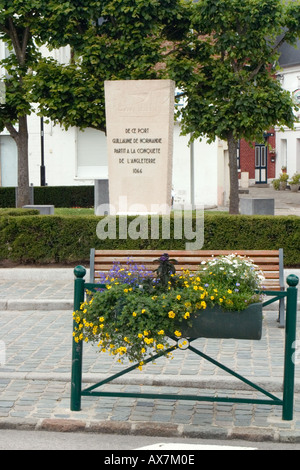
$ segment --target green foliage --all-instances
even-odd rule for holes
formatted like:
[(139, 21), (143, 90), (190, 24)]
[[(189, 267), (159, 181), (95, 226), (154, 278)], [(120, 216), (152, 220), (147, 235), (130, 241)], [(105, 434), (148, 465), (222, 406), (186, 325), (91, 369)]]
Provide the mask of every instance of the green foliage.
[(261, 287), (262, 276), (255, 273), (255, 265), (249, 260), (233, 256), (214, 260), (207, 265), (209, 272), (206, 276), (201, 271), (192, 274), (187, 271), (181, 271), (175, 272), (174, 263), (169, 263), (169, 256), (166, 252), (158, 261), (159, 267), (163, 267), (163, 271), (168, 271), (169, 279), (167, 284), (158, 267), (159, 277), (153, 277), (153, 273), (145, 275), (143, 280), (138, 279), (134, 282), (123, 282), (124, 274), (130, 279), (135, 275), (135, 265), (119, 269), (120, 278), (115, 268), (107, 275), (105, 285), (97, 291), (90, 300), (83, 303), (79, 311), (73, 313), (76, 325), (73, 335), (76, 343), (82, 341), (97, 343), (102, 352), (108, 350), (110, 354), (118, 356), (121, 363), (125, 356), (131, 361), (137, 361), (142, 368), (146, 356), (167, 354), (170, 343), (169, 338), (180, 339), (187, 326), (192, 326), (192, 319), (208, 307), (218, 307), (224, 310), (242, 311), (252, 303), (259, 301), (259, 297), (255, 291)]
[[(186, 106), (180, 109), (184, 134), (193, 133), (194, 138), (207, 136), (210, 141), (214, 141), (216, 137), (226, 140), (231, 133), (235, 140), (243, 138), (249, 141), (261, 141), (264, 130), (276, 124), (292, 127), (295, 121), (293, 101), (289, 93), (283, 90), (280, 84), (274, 77), (274, 72), (270, 66), (278, 61), (278, 38), (290, 23), (290, 5), (277, 0), (202, 0), (196, 3), (187, 2), (190, 9), (191, 26), (185, 37), (168, 57), (167, 62), (170, 75), (185, 94), (187, 98)], [(299, 32), (299, 23), (298, 30), (294, 26), (293, 33), (285, 37), (294, 42)], [(299, 3), (293, 5), (293, 12), (300, 10)]]
[(291, 184), (300, 184), (300, 173), (296, 173), (298, 172), (294, 173), (292, 177), (289, 179), (288, 183)]
[(203, 263), (200, 270), (200, 277), (202, 282), (209, 294), (211, 300), (219, 300), (222, 306), (228, 310), (239, 311), (244, 310), (250, 303), (259, 302), (260, 298), (259, 294), (254, 293), (261, 289), (265, 280), (264, 275), (250, 259), (233, 254), (230, 255), (217, 257), (207, 263)]
[[(33, 187), (34, 195), (34, 203), (38, 205), (53, 205), (59, 208), (70, 208), (74, 207), (89, 208), (94, 206), (94, 186), (46, 186), (42, 187)], [(4, 188), (0, 187), (0, 207), (6, 208), (15, 207), (15, 188)]]
[(279, 177), (278, 179), (274, 179), (272, 182), (272, 184), (275, 190), (280, 190), (280, 182)]
[(44, 22), (39, 27), (38, 33), (41, 39), (53, 47), (70, 45), (72, 49), (72, 59), (70, 64), (60, 64), (53, 59), (45, 58), (41, 60), (36, 68), (36, 75), (32, 77), (33, 100), (38, 102), (40, 112), (57, 123), (62, 123), (65, 127), (76, 126), (80, 128), (90, 127), (105, 130), (104, 80), (153, 79), (160, 77), (160, 72), (156, 65), (163, 61), (161, 43), (168, 33), (168, 27), (174, 19), (181, 20), (179, 2), (175, 0), (166, 0), (162, 2), (155, 0), (125, 0), (121, 2), (114, 0), (103, 0), (87, 2), (64, 2), (58, 5), (56, 1), (48, 1), (48, 13)]
[(282, 182), (287, 182), (289, 178), (289, 175), (286, 173), (281, 173), (279, 177), (279, 181)]
[[(96, 227), (101, 218), (93, 216), (87, 217), (55, 216), (13, 217), (1, 216), (0, 221), (0, 259), (7, 259), (23, 263), (89, 263), (90, 248), (135, 250), (140, 249), (180, 250), (185, 249), (185, 243), (192, 240), (174, 240), (174, 219), (170, 219), (170, 240), (166, 239), (151, 240), (151, 218), (145, 218), (148, 222), (148, 236), (142, 239), (119, 239), (119, 218), (116, 224), (116, 239), (98, 240), (96, 233)], [(221, 215), (215, 216), (209, 214), (205, 216), (203, 249), (223, 249), (228, 250), (249, 249), (276, 249), (283, 248), (285, 266), (300, 266), (300, 217), (262, 216), (237, 216)], [(133, 221), (135, 217), (128, 217), (127, 226)], [(162, 233), (162, 225), (159, 232)]]
[(13, 216), (17, 217), (22, 216), (29, 216), (38, 215), (40, 214), (38, 210), (30, 209), (23, 209), (5, 208), (0, 208), (0, 217), (3, 216)]

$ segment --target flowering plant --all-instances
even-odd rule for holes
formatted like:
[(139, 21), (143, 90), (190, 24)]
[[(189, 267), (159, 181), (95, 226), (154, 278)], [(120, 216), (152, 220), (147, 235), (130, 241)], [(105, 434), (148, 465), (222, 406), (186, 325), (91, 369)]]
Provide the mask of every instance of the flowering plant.
[(76, 341), (96, 342), (100, 350), (118, 356), (118, 360), (122, 362), (125, 357), (132, 361), (138, 362), (141, 369), (146, 357), (155, 354), (166, 354), (170, 344), (170, 338), (176, 340), (182, 337), (181, 328), (185, 325), (191, 326), (193, 316), (209, 307), (218, 306), (227, 310), (242, 310), (259, 299), (255, 291), (259, 287), (262, 280), (262, 273), (257, 273), (252, 261), (234, 256), (217, 258), (199, 267), (199, 272), (193, 273), (187, 271), (175, 272), (175, 260), (170, 260), (168, 255), (164, 254), (158, 261), (159, 265), (155, 275), (128, 262), (127, 266), (114, 265), (112, 269), (104, 278), (107, 286), (81, 305), (80, 311), (73, 313), (76, 325), (73, 335)]
[(217, 293), (219, 301), (226, 310), (232, 310), (239, 311), (243, 310), (252, 303), (260, 301), (260, 295), (256, 292), (261, 290), (265, 278), (263, 272), (248, 258), (233, 254), (225, 256), (220, 256), (207, 262), (203, 262), (200, 273), (202, 282), (211, 296)]

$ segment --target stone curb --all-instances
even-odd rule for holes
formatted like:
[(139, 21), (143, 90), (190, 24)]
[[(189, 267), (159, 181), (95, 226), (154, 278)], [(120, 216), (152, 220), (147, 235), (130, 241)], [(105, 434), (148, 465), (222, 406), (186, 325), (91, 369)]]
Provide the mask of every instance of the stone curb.
[[(56, 281), (68, 281), (72, 282), (74, 279), (74, 269), (76, 266), (75, 264), (74, 267), (68, 268), (54, 268), (49, 266), (49, 268), (34, 268), (30, 267), (26, 268), (0, 268), (0, 280), (9, 281), (32, 281), (43, 282), (47, 281), (51, 282)], [(86, 268), (87, 272), (86, 279), (89, 279), (89, 270), (90, 269)]]
[(20, 430), (37, 431), (60, 432), (64, 433), (71, 432), (83, 432), (103, 434), (111, 434), (139, 436), (178, 438), (216, 439), (225, 440), (243, 440), (255, 442), (300, 443), (300, 432), (293, 432), (274, 427), (259, 428), (251, 427), (238, 427), (230, 426), (226, 427), (177, 424), (140, 422), (94, 421), (87, 421), (72, 419), (62, 419), (54, 418), (38, 419), (0, 418), (0, 429), (5, 430)]
[[(131, 374), (126, 377), (120, 377), (110, 382), (111, 384), (122, 385), (140, 385), (158, 387), (165, 387), (165, 386), (181, 388), (216, 389), (243, 391), (253, 391), (252, 387), (232, 377), (220, 376), (203, 376), (199, 377), (184, 375), (186, 376), (176, 376), (164, 374), (157, 375), (153, 374), (143, 374), (143, 376), (136, 374)], [(44, 381), (69, 383), (71, 380), (71, 373), (50, 373), (28, 372), (0, 372), (0, 380), (14, 380), (35, 381), (39, 380)], [(252, 382), (271, 393), (282, 392), (283, 388), (282, 379), (253, 377)], [(83, 375), (83, 384), (95, 384), (107, 378), (107, 374), (93, 373)], [(295, 393), (300, 393), (300, 380), (295, 380)]]
[(0, 302), (0, 311), (28, 311), (32, 310), (37, 311), (46, 311), (73, 310), (73, 301), (71, 300), (41, 299), (2, 299)]

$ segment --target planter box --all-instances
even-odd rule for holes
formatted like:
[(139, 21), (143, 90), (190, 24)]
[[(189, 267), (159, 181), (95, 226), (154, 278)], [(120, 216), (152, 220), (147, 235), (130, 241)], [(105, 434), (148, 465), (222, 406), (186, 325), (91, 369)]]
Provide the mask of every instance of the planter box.
[(210, 308), (212, 309), (199, 310), (199, 313), (192, 320), (193, 325), (190, 327), (187, 325), (182, 324), (178, 327), (182, 333), (182, 337), (191, 338), (199, 338), (203, 337), (208, 338), (215, 338), (219, 339), (224, 338), (245, 339), (254, 340), (260, 340), (262, 336), (262, 303), (256, 303), (251, 305), (244, 310), (239, 312), (231, 311), (225, 311), (218, 307)]
[(300, 184), (299, 186), (299, 184), (290, 184), (290, 190), (293, 192), (297, 192), (299, 189)]
[(246, 198), (240, 198), (240, 213), (244, 215), (274, 215), (275, 205), (274, 199)]

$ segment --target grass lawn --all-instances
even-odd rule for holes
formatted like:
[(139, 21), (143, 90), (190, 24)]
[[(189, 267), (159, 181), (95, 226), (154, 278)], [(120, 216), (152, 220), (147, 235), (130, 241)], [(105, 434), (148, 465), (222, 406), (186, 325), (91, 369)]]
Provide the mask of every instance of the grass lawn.
[(72, 216), (93, 216), (94, 214), (94, 208), (55, 208), (55, 212), (54, 213), (55, 215)]
[[(93, 216), (94, 214), (94, 208), (55, 208), (55, 215), (72, 216)], [(222, 215), (228, 214), (228, 212), (222, 211), (216, 211), (209, 210), (205, 211), (205, 214)]]

